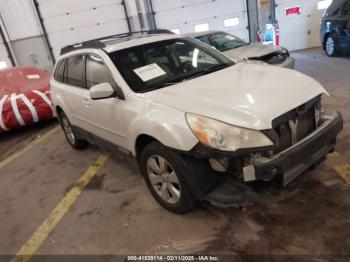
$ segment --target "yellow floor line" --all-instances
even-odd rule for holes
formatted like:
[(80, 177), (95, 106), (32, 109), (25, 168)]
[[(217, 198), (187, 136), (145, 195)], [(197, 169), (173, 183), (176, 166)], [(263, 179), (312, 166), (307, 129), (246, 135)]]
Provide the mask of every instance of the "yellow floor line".
[(22, 155), (34, 146), (39, 144), (45, 140), (54, 133), (61, 127), (58, 126), (54, 128), (53, 128), (47, 132), (42, 135), (38, 138), (31, 142), (23, 148), (12, 154), (6, 158), (0, 161), (0, 168), (4, 167), (5, 166), (14, 160)]
[(341, 165), (335, 166), (335, 169), (337, 172), (349, 186), (350, 184), (350, 164), (346, 164), (348, 165)]
[(33, 256), (46, 239), (47, 237), (78, 198), (82, 191), (91, 180), (104, 165), (108, 159), (109, 155), (108, 154), (100, 155), (93, 165), (91, 165), (78, 182), (65, 196), (61, 201), (26, 243), (19, 251), (16, 255), (10, 262), (26, 262), (30, 260), (31, 256)]

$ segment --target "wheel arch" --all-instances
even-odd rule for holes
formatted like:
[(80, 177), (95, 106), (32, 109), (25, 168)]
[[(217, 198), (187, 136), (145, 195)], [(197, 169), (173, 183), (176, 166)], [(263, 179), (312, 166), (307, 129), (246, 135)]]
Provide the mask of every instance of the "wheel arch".
[(56, 106), (55, 109), (55, 110), (57, 114), (58, 117), (60, 113), (64, 112), (62, 108), (60, 106)]
[(332, 32), (328, 32), (324, 35), (323, 44), (323, 50), (326, 50), (326, 41), (328, 36), (332, 35)]
[(144, 148), (150, 144), (157, 141), (157, 142), (161, 142), (154, 137), (149, 135), (144, 134), (140, 134), (136, 139), (135, 144), (135, 149), (134, 147), (135, 152), (135, 156), (138, 162), (140, 161), (141, 155)]

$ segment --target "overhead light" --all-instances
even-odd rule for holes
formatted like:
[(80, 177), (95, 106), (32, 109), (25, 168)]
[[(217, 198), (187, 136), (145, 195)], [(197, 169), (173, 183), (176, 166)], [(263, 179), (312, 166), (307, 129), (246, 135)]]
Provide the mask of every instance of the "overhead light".
[(317, 6), (318, 10), (321, 10), (326, 9), (331, 5), (332, 1), (333, 0), (320, 0), (322, 1), (318, 1)]
[(238, 17), (234, 18), (229, 18), (224, 20), (224, 26), (227, 27), (231, 27), (236, 26), (240, 24), (240, 21)]
[(209, 31), (209, 24), (207, 23), (203, 23), (205, 24), (201, 24), (195, 25), (195, 32), (204, 32)]
[(176, 28), (177, 29), (171, 29), (170, 31), (176, 34), (180, 34), (180, 29)]

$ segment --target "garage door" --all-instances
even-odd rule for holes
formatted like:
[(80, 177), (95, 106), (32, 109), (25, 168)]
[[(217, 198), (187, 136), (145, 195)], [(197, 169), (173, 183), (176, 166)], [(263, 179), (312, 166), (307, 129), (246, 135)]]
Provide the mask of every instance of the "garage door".
[(232, 33), (246, 40), (249, 40), (249, 34), (247, 28), (248, 24), (246, 2), (245, 0), (181, 0), (163, 1), (165, 0), (152, 0), (156, 23), (157, 27), (170, 29), (182, 33), (186, 33), (195, 31), (218, 30), (224, 30)]
[(319, 0), (276, 0), (277, 7), (276, 10), (276, 14), (280, 27), (280, 37), (281, 45), (293, 50), (309, 48), (320, 46), (320, 19), (325, 9), (319, 9)]
[(4, 44), (3, 45), (3, 41), (0, 41), (0, 70), (6, 68), (6, 67), (10, 67), (12, 66), (11, 62), (7, 53), (7, 51)]
[(121, 0), (38, 0), (38, 6), (43, 19), (44, 27), (45, 25), (47, 31), (49, 40), (56, 58), (59, 56), (60, 50), (64, 46), (92, 39), (110, 35), (128, 32), (128, 27), (123, 5)]
[(3, 32), (2, 30), (3, 27), (0, 23), (1, 28), (0, 29), (0, 70), (5, 68), (13, 66), (12, 65), (12, 63), (9, 57), (8, 51), (5, 45), (4, 41), (6, 40), (2, 39), (5, 37)]

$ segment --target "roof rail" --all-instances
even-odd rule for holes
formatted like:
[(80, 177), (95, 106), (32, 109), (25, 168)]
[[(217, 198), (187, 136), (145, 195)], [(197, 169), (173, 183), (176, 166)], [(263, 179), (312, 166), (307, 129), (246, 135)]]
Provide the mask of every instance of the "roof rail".
[(90, 48), (101, 49), (106, 47), (105, 43), (103, 43), (103, 40), (107, 40), (111, 39), (120, 38), (130, 37), (136, 34), (146, 35), (167, 34), (173, 34), (175, 33), (171, 31), (166, 29), (155, 29), (157, 30), (139, 31), (132, 32), (106, 36), (104, 37), (91, 40), (85, 41), (84, 42), (66, 46), (61, 49), (61, 55), (65, 54), (69, 52), (85, 48)]

